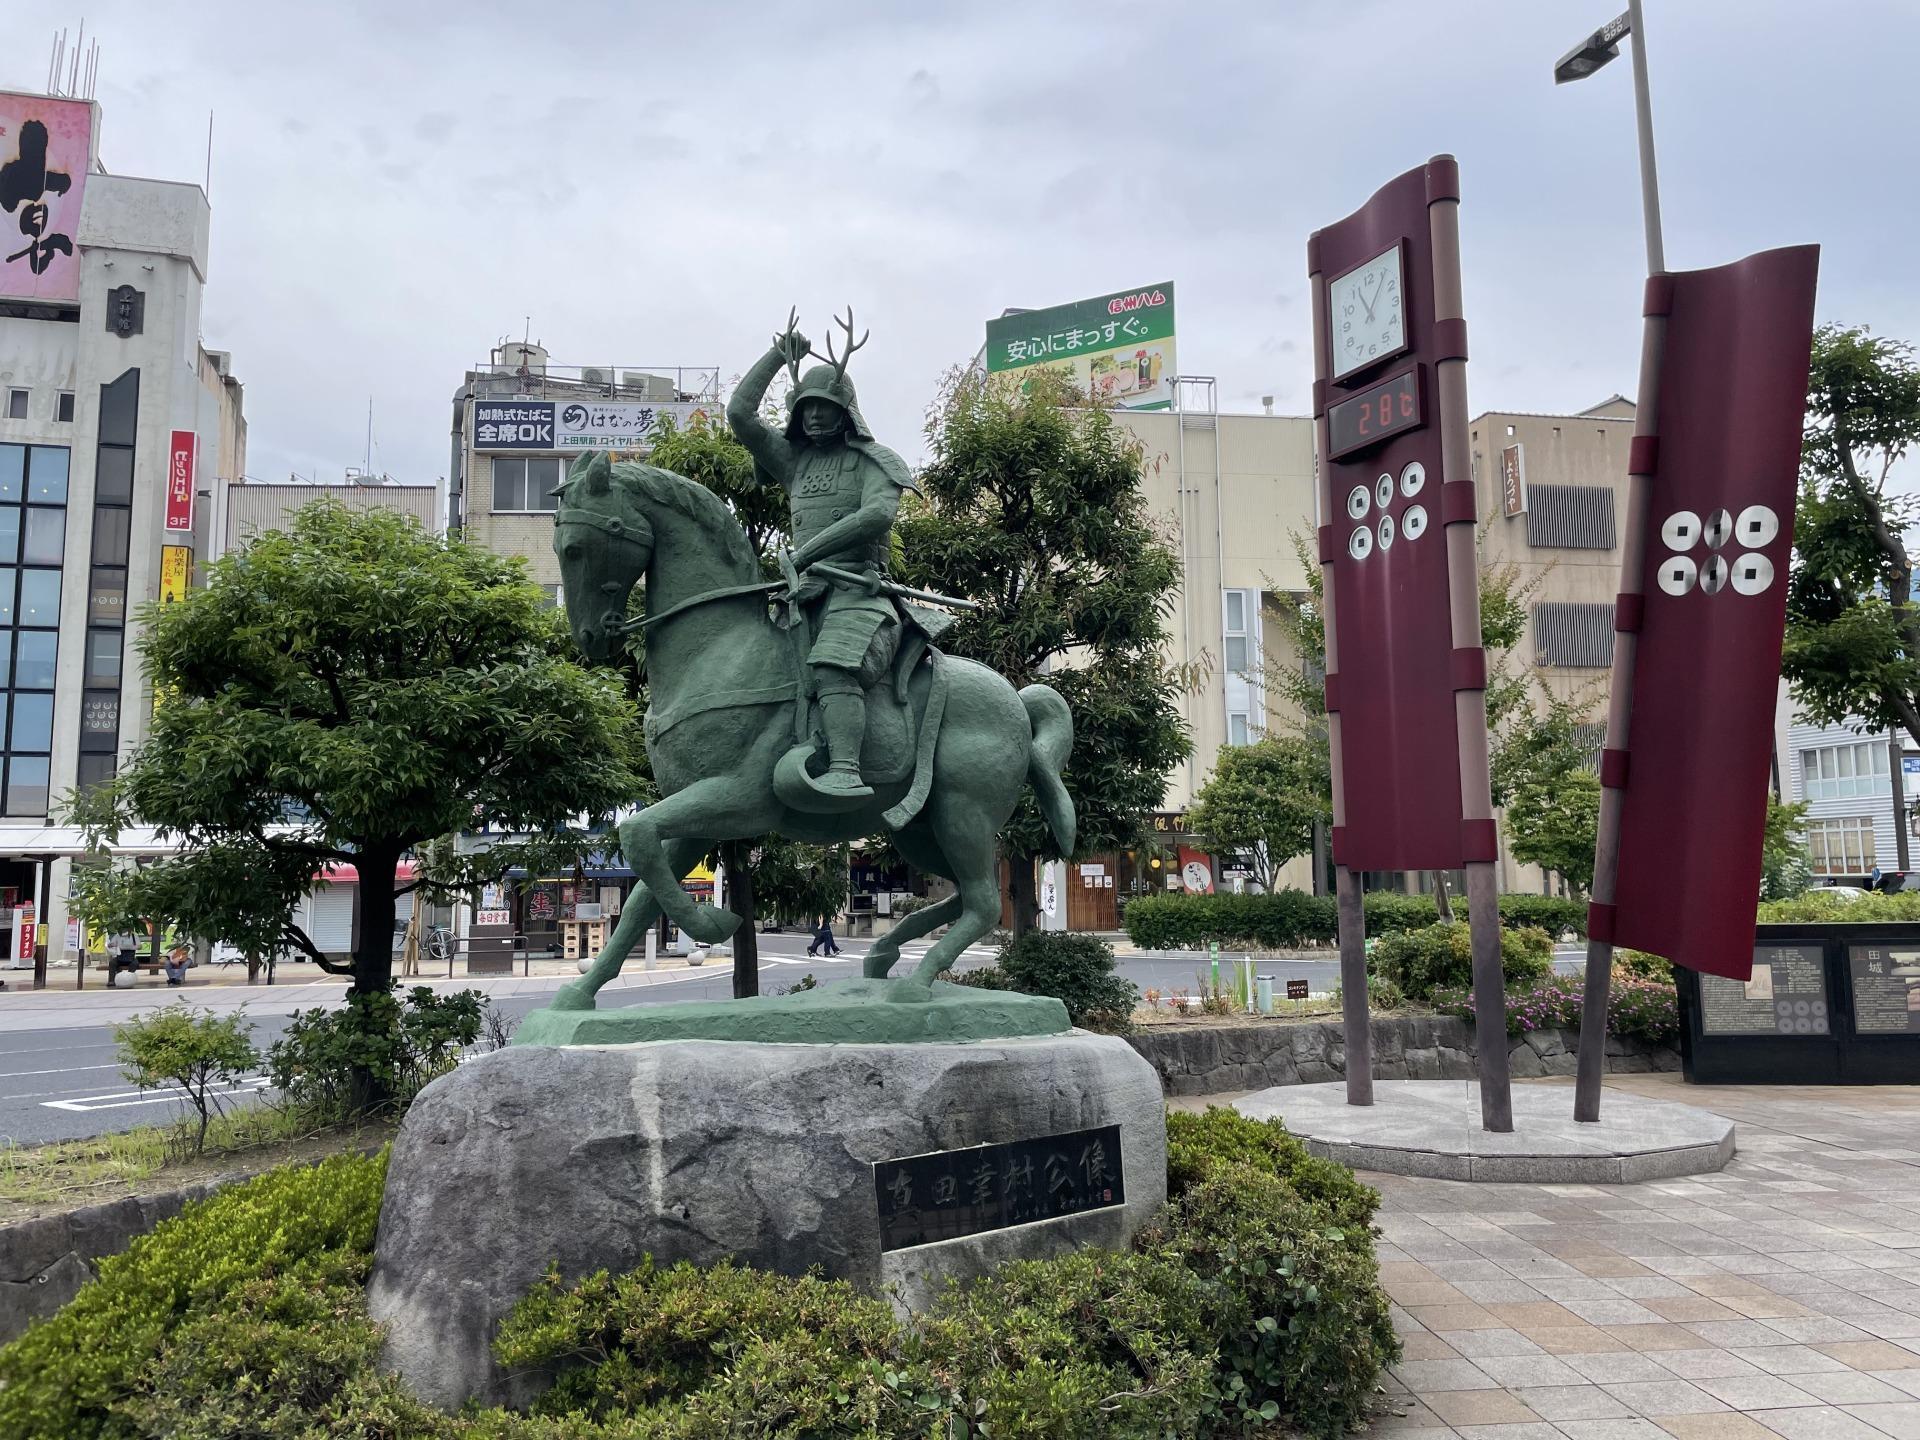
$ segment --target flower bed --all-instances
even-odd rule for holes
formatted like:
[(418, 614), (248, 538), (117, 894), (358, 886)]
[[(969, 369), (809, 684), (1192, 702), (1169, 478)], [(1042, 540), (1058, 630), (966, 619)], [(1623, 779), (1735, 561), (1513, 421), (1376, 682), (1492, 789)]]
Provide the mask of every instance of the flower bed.
[[(1674, 1044), (1680, 1033), (1676, 991), (1672, 985), (1615, 974), (1610, 987), (1607, 1020), (1607, 1033), (1659, 1044)], [(1507, 1030), (1511, 1036), (1552, 1029), (1579, 1030), (1583, 991), (1582, 977), (1554, 975), (1510, 988), (1506, 994)], [(1471, 990), (1443, 987), (1433, 991), (1432, 1004), (1438, 1012), (1472, 1019), (1477, 1013)]]

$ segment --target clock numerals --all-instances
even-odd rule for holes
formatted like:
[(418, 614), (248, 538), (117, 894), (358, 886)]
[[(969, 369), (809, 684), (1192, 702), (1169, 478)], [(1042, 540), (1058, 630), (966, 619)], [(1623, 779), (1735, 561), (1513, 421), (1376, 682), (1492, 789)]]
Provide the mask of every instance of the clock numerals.
[(1336, 379), (1405, 347), (1405, 331), (1401, 286), (1401, 249), (1397, 245), (1334, 280), (1328, 291), (1340, 308), (1341, 324), (1334, 368)]

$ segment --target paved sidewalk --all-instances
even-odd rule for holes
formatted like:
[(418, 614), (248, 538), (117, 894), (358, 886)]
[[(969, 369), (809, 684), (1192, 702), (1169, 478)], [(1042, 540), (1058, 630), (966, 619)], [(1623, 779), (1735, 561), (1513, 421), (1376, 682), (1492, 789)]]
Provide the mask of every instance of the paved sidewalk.
[(1378, 1426), (1408, 1440), (1920, 1440), (1920, 1087), (1687, 1087), (1676, 1076), (1613, 1076), (1608, 1089), (1697, 1104), (1737, 1121), (1738, 1155), (1720, 1174), (1623, 1186), (1471, 1184), (1364, 1174), (1383, 1193), (1381, 1267), (1407, 1353), (1388, 1378), (1389, 1404)]

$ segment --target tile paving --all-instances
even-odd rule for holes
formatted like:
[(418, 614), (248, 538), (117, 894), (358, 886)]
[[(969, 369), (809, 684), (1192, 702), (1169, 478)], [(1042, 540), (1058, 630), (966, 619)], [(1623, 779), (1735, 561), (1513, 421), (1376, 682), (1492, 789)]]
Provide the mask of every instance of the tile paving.
[(1616, 1076), (1608, 1089), (1706, 1107), (1737, 1122), (1739, 1154), (1718, 1174), (1626, 1185), (1478, 1184), (1363, 1173), (1381, 1192), (1381, 1269), (1407, 1355), (1386, 1377), (1387, 1403), (1375, 1423), (1395, 1440), (1920, 1440), (1920, 1087), (1687, 1087), (1675, 1076)]

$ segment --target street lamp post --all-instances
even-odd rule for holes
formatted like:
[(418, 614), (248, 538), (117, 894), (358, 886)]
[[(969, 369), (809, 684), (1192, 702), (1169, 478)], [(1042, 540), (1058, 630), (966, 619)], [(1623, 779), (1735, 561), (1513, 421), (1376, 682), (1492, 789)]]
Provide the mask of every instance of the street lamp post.
[[(1554, 70), (1556, 84), (1584, 79), (1618, 56), (1619, 41), (1631, 36), (1640, 170), (1650, 303), (1665, 271), (1641, 0), (1628, 0), (1628, 9), (1562, 58)], [(1619, 592), (1625, 609), (1631, 609), (1641, 593), (1646, 528), (1651, 496), (1650, 476), (1659, 432), (1658, 404), (1666, 326), (1663, 302), (1643, 305), (1643, 346), (1637, 395), (1634, 440), (1630, 454), (1627, 503)], [(1576, 1121), (1597, 1122), (1605, 1063), (1605, 1032), (1613, 953), (1610, 937), (1595, 938), (1590, 924), (1577, 1069), (1574, 1113)], [(1624, 790), (1605, 782), (1611, 768), (1603, 765), (1603, 785), (1597, 831), (1592, 897), (1594, 908), (1603, 914), (1611, 911), (1618, 865)], [(1623, 758), (1628, 744), (1637, 633), (1617, 627), (1611, 667), (1605, 755)]]

